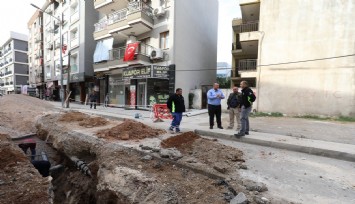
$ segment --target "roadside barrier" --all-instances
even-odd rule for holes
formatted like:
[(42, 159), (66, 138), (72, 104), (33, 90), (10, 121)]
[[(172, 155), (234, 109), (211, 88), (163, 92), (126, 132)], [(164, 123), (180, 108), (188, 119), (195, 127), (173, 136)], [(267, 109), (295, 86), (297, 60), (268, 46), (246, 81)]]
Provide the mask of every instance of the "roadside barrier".
[(164, 121), (161, 119), (172, 119), (173, 117), (171, 113), (169, 111), (166, 104), (155, 104), (153, 107), (154, 116), (155, 122), (162, 121)]

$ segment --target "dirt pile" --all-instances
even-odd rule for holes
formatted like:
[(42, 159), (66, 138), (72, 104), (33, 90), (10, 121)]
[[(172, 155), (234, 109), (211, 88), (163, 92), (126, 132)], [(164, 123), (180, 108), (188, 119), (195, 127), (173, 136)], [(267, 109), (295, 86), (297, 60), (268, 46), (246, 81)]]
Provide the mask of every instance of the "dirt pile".
[(186, 148), (190, 149), (192, 145), (197, 139), (201, 138), (200, 136), (192, 132), (187, 132), (182, 134), (168, 138), (162, 141), (161, 144), (162, 148), (174, 148), (174, 147), (180, 150), (186, 149)]
[(46, 101), (41, 100), (33, 97), (22, 95), (17, 94), (15, 95), (7, 95), (0, 98), (0, 132), (3, 133), (8, 134), (12, 137), (15, 137), (36, 132), (36, 129), (34, 125), (37, 116), (49, 111), (51, 111), (55, 108), (51, 104)]
[(8, 138), (8, 136), (0, 134), (0, 203), (20, 203), (18, 204), (26, 203), (41, 204), (48, 203), (49, 199), (48, 191), (49, 183), (47, 179), (42, 177), (38, 172), (32, 165), (27, 157), (22, 153), (20, 149), (13, 145)]
[(78, 122), (82, 121), (87, 118), (91, 116), (88, 115), (80, 112), (74, 111), (66, 113), (59, 119), (59, 121), (64, 122)]
[(80, 126), (83, 126), (87, 128), (103, 126), (104, 126), (109, 122), (105, 119), (100, 117), (95, 117), (91, 118), (87, 118), (80, 122), (79, 123)]
[(123, 123), (109, 129), (100, 131), (101, 132), (96, 133), (98, 137), (103, 138), (110, 139), (131, 140), (150, 138), (156, 137), (162, 134), (166, 133), (166, 131), (159, 129), (155, 129), (148, 126), (142, 123), (133, 120), (125, 119)]
[(59, 118), (59, 121), (68, 123), (71, 122), (79, 122), (79, 125), (88, 128), (97, 127), (101, 126), (105, 126), (108, 122), (107, 120), (101, 117), (92, 117), (89, 115), (76, 111), (72, 111), (66, 113)]

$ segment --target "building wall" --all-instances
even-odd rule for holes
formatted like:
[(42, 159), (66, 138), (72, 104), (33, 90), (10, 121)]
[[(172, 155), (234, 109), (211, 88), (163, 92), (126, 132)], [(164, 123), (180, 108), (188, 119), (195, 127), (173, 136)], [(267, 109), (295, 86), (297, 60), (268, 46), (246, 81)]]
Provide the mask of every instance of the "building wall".
[(85, 68), (85, 75), (89, 76), (93, 76), (94, 71), (93, 68), (93, 55), (96, 47), (96, 43), (92, 34), (95, 30), (94, 24), (98, 21), (98, 12), (95, 10), (94, 5), (94, 1), (78, 1), (82, 3), (81, 4), (80, 19), (84, 19), (83, 20), (81, 24), (82, 29), (80, 30), (81, 34), (79, 35), (83, 36), (80, 40), (81, 50), (84, 51), (80, 53), (86, 53), (81, 57), (82, 59), (81, 60)]
[(217, 46), (218, 14), (218, 0), (209, 0), (207, 4), (205, 0), (196, 0), (192, 1), (188, 0), (179, 0), (175, 2), (175, 26), (173, 39), (175, 43), (173, 44), (174, 55), (172, 63), (176, 65), (176, 83), (175, 88), (179, 87), (183, 89), (183, 93), (186, 105), (188, 105), (188, 92), (192, 89), (201, 88), (201, 85), (210, 85), (214, 83), (216, 79)]
[[(334, 57), (355, 54), (355, 12), (355, 4), (354, 0), (334, 1), (323, 0), (315, 1), (298, 0), (294, 1), (270, 0), (261, 2), (260, 25), (260, 50), (261, 56), (259, 65), (269, 65), (258, 67), (258, 84), (257, 91), (258, 97), (254, 106), (260, 111), (279, 112), (293, 114), (350, 115), (355, 116), (355, 56), (287, 64), (290, 62)], [(268, 64), (287, 63), (278, 65)]]
[(23, 64), (19, 64), (15, 63), (14, 66), (14, 73), (17, 74), (26, 74), (24, 75), (28, 74), (28, 65)]
[(17, 62), (27, 63), (28, 61), (28, 57), (27, 53), (24, 53), (15, 51), (14, 54), (15, 52), (15, 57), (14, 61)]
[(27, 84), (28, 78), (28, 76), (24, 76), (16, 75), (15, 78), (15, 85), (27, 85), (28, 83)]
[(25, 41), (14, 40), (13, 43), (14, 49), (17, 50), (28, 51), (28, 43)]

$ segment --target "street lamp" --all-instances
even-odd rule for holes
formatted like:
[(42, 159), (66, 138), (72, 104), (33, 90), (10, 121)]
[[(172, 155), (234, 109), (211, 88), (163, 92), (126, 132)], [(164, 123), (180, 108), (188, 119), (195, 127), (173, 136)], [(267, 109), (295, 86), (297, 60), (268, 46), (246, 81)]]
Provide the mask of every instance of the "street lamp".
[(64, 100), (63, 77), (63, 66), (62, 49), (62, 33), (61, 35), (62, 29), (62, 25), (63, 21), (57, 17), (47, 12), (35, 5), (31, 3), (30, 5), (37, 9), (43, 13), (45, 13), (51, 16), (59, 22), (59, 26), (60, 44), (60, 74), (61, 86), (60, 90), (61, 96), (62, 108), (64, 108)]

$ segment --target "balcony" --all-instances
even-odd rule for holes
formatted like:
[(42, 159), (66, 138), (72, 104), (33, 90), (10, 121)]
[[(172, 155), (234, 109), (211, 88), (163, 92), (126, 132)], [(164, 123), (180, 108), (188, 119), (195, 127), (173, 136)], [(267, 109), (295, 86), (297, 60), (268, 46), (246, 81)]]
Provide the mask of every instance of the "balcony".
[(259, 21), (252, 21), (243, 23), (243, 22), (239, 20), (241, 19), (237, 19), (233, 21), (233, 28), (234, 32), (239, 33), (249, 32), (258, 31), (259, 29)]
[(5, 85), (10, 85), (10, 83), (8, 82), (6, 82)]
[(131, 64), (146, 64), (151, 63), (150, 60), (150, 55), (151, 51), (155, 49), (154, 47), (141, 43), (140, 44), (136, 53), (136, 57), (135, 60), (126, 62), (127, 61), (123, 61), (126, 48), (127, 47), (116, 48), (108, 51), (109, 53), (109, 60), (105, 62), (94, 64), (94, 71), (97, 71), (108, 70), (111, 68), (123, 67), (127, 66)]
[(96, 9), (98, 9), (104, 6), (113, 2), (113, 0), (95, 0), (94, 3), (95, 10)]
[(257, 59), (241, 59), (243, 60), (239, 60), (239, 65), (238, 70), (241, 71), (256, 71), (257, 67)]
[(76, 12), (72, 14), (70, 18), (71, 21), (71, 25), (72, 24), (79, 20), (80, 16), (79, 18), (79, 11), (76, 11)]
[(70, 45), (71, 49), (79, 46), (79, 39), (77, 36), (76, 38), (72, 39), (70, 43)]
[(9, 75), (12, 74), (12, 71), (9, 71), (5, 72), (5, 75)]
[(13, 81), (8, 82), (11, 84), (9, 85), (13, 85)]
[(152, 30), (154, 22), (153, 17), (153, 9), (148, 5), (143, 2), (128, 2), (128, 7), (112, 13), (108, 15), (108, 19), (103, 19), (95, 25), (95, 30), (94, 37), (96, 40), (101, 38), (108, 37), (105, 35), (109, 34), (120, 32), (126, 35), (133, 33), (135, 33), (135, 35), (139, 35)]
[(0, 72), (0, 77), (2, 77), (6, 75), (2, 73), (1, 74)]
[(0, 83), (0, 86), (4, 86), (5, 84), (4, 83)]

